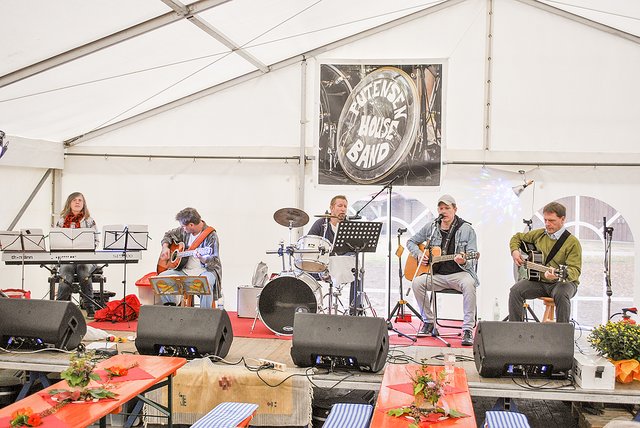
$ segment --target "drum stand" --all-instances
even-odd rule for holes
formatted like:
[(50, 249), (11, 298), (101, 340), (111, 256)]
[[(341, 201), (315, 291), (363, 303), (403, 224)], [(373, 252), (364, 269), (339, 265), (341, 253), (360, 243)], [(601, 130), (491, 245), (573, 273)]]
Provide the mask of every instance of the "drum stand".
[[(331, 315), (332, 313), (337, 315), (340, 314), (344, 315), (346, 311), (345, 307), (343, 303), (340, 298), (343, 284), (338, 284), (334, 288), (332, 279), (329, 283), (329, 292), (323, 298), (328, 296), (328, 305), (327, 307), (328, 311), (327, 313)], [(338, 309), (339, 305), (342, 309), (340, 312)], [(334, 289), (338, 291), (333, 291)], [(333, 307), (333, 312), (331, 311)]]

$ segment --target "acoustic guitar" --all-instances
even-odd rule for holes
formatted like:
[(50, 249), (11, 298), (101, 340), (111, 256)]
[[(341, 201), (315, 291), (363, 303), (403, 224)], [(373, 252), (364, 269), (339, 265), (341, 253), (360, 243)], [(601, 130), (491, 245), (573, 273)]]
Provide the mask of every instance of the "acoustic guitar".
[(169, 245), (170, 255), (168, 259), (158, 258), (156, 273), (160, 273), (170, 269), (175, 270), (181, 270), (186, 264), (189, 257), (197, 254), (202, 255), (210, 255), (213, 249), (209, 247), (197, 248), (193, 250), (185, 250), (185, 244), (181, 242), (177, 244), (173, 244)]
[(525, 260), (522, 266), (525, 271), (524, 275), (520, 275), (520, 279), (528, 279), (531, 281), (540, 281), (544, 272), (550, 272), (558, 276), (559, 281), (566, 281), (568, 274), (568, 270), (566, 265), (561, 265), (557, 268), (544, 265), (544, 257), (542, 252), (538, 251), (533, 243), (521, 242), (520, 249), (523, 259)]
[(423, 265), (411, 254), (409, 254), (405, 263), (404, 274), (405, 278), (411, 281), (416, 277), (430, 272), (431, 266), (437, 263), (453, 260), (458, 255), (464, 256), (465, 260), (470, 260), (479, 258), (479, 253), (475, 251), (446, 255), (442, 255), (442, 251), (440, 247), (433, 247), (429, 250), (423, 244), (419, 244), (419, 249), (430, 262), (429, 265)]

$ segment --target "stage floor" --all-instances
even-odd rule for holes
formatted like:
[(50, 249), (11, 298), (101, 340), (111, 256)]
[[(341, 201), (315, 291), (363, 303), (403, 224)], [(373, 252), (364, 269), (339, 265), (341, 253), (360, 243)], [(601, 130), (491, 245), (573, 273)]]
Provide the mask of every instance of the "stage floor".
[[(472, 397), (482, 397), (486, 400), (503, 397), (526, 400), (556, 400), (568, 402), (588, 402), (640, 404), (640, 387), (638, 382), (626, 385), (617, 384), (614, 391), (585, 390), (580, 388), (570, 389), (558, 389), (568, 381), (531, 380), (529, 384), (545, 387), (539, 389), (524, 387), (522, 381), (509, 379), (483, 378), (478, 375), (473, 358), (472, 347), (452, 348), (437, 346), (391, 345), (387, 364), (423, 361), (431, 365), (442, 364), (439, 358), (443, 353), (452, 352), (457, 356), (457, 364), (465, 369)], [(296, 367), (293, 363), (290, 353), (292, 341), (279, 339), (234, 337), (230, 351), (224, 360), (230, 363), (238, 362), (243, 358), (252, 364), (251, 359), (265, 359), (286, 364), (288, 373), (302, 373), (307, 369)], [(60, 372), (68, 366), (68, 355), (54, 352), (43, 352), (32, 354), (0, 353), (0, 369), (19, 370), (28, 370), (46, 372)], [(312, 375), (314, 384), (326, 388), (339, 388), (379, 390), (384, 372), (372, 373), (339, 371), (329, 374), (323, 369), (316, 369)], [(136, 352), (133, 341), (117, 344), (118, 352)], [(116, 336), (133, 336), (136, 332), (111, 331)]]

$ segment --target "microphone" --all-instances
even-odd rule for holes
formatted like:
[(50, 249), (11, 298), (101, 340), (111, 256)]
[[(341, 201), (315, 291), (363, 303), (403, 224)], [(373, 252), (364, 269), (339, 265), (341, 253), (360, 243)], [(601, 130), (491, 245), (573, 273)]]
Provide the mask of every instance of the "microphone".
[(433, 222), (437, 223), (441, 222), (444, 216), (443, 214), (439, 214), (439, 216), (433, 220), (435, 221)]
[(362, 219), (362, 216), (358, 215), (353, 215), (355, 216), (347, 216), (346, 219), (349, 220), (357, 220)]
[(402, 233), (403, 233), (407, 232), (407, 228), (399, 228), (397, 232), (401, 234)]

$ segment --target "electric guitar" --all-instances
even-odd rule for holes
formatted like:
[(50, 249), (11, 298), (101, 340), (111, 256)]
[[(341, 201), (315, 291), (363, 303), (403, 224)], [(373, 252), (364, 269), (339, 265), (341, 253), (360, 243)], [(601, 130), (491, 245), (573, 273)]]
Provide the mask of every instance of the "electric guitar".
[(525, 275), (519, 275), (521, 279), (528, 279), (531, 281), (540, 281), (544, 272), (550, 272), (558, 276), (559, 281), (566, 281), (568, 274), (568, 270), (566, 265), (561, 265), (557, 268), (544, 265), (544, 255), (539, 251), (537, 249), (533, 243), (521, 242), (520, 249), (522, 256), (525, 260), (522, 266), (525, 270)]
[(202, 255), (210, 255), (213, 249), (209, 247), (197, 248), (193, 250), (185, 250), (185, 244), (181, 242), (182, 243), (174, 244), (169, 245), (170, 255), (168, 259), (158, 258), (156, 273), (160, 273), (170, 269), (175, 270), (181, 270), (186, 264), (188, 260), (188, 257), (193, 256), (197, 254)]
[(459, 254), (467, 260), (478, 259), (479, 257), (479, 253), (475, 251), (471, 251), (466, 253), (459, 253), (447, 255), (442, 255), (442, 251), (440, 247), (433, 247), (425, 252), (425, 248), (424, 244), (419, 244), (420, 251), (424, 253), (426, 258), (430, 261), (429, 265), (423, 265), (411, 254), (409, 254), (405, 263), (404, 275), (407, 280), (412, 281), (416, 277), (430, 272), (431, 266), (437, 263), (453, 260)]

